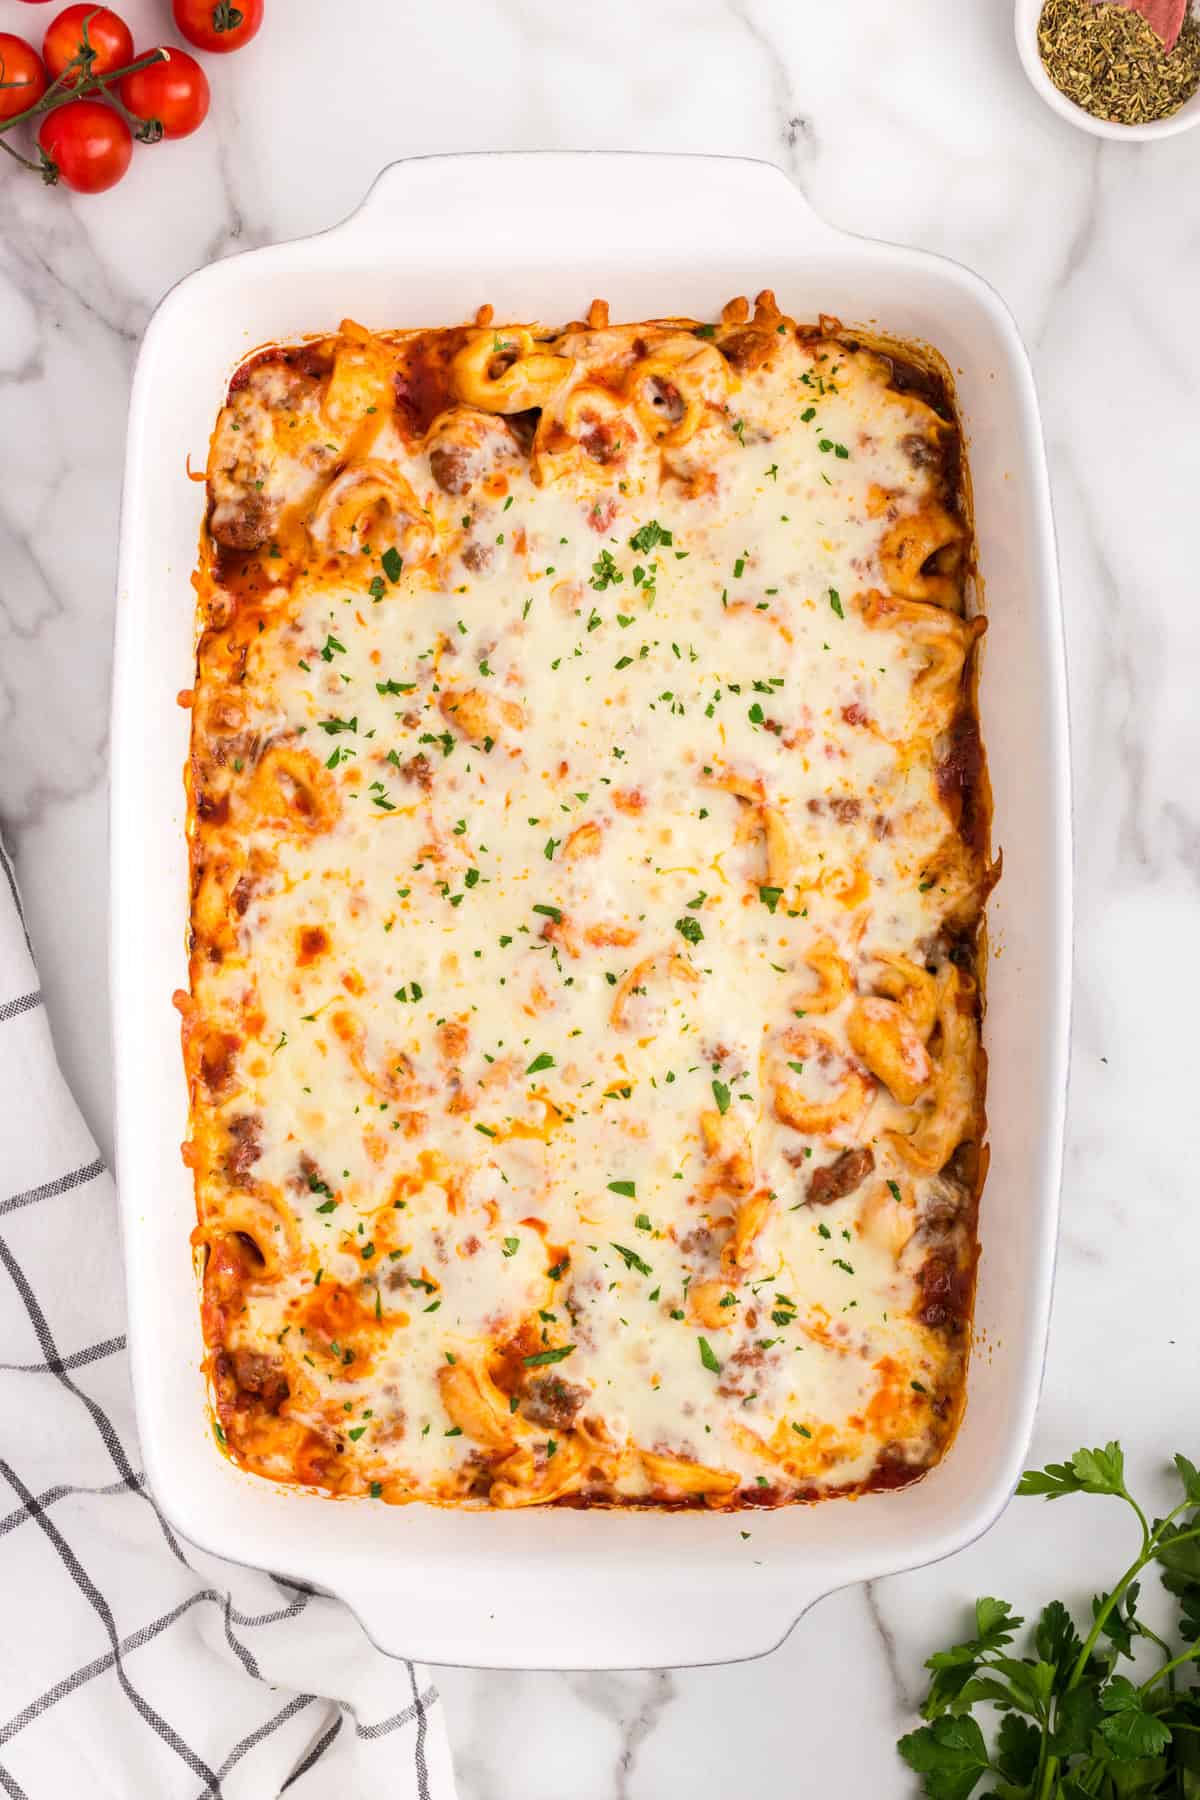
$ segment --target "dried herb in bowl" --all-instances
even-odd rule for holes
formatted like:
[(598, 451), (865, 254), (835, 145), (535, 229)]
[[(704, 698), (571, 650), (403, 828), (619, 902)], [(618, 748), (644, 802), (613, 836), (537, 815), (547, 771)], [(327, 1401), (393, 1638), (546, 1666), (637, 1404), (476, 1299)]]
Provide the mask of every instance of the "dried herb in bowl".
[(1200, 87), (1200, 24), (1189, 10), (1170, 54), (1149, 22), (1131, 6), (1090, 0), (1046, 0), (1039, 19), (1038, 42), (1040, 57), (1052, 81), (1068, 98), (1096, 117), (1130, 126), (1165, 118), (1178, 110)]

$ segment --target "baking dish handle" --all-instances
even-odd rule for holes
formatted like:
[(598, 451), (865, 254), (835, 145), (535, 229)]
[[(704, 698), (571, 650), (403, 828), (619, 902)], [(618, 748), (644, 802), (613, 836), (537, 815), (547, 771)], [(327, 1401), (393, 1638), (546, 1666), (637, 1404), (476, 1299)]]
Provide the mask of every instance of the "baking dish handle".
[(806, 1571), (798, 1579), (761, 1558), (736, 1571), (682, 1561), (667, 1571), (621, 1566), (620, 1559), (601, 1552), (565, 1570), (561, 1579), (498, 1559), (484, 1572), (475, 1561), (457, 1575), (443, 1564), (435, 1577), (406, 1569), (402, 1587), (383, 1577), (368, 1589), (339, 1587), (338, 1595), (350, 1605), (374, 1645), (388, 1655), (438, 1664), (521, 1669), (597, 1670), (688, 1667), (749, 1660), (774, 1650), (831, 1586)]
[[(519, 262), (522, 244), (562, 243), (575, 257), (594, 249), (598, 280), (617, 277), (625, 265), (644, 266), (666, 252), (682, 250), (703, 258), (743, 255), (759, 224), (786, 236), (790, 252), (846, 239), (819, 217), (785, 172), (768, 162), (744, 158), (663, 153), (547, 152), (472, 153), (408, 159), (385, 166), (358, 209), (330, 234), (342, 252), (358, 244), (368, 251), (386, 237), (393, 245), (407, 236), (420, 243), (423, 256), (453, 254), (466, 261), (484, 261), (486, 252), (501, 247)], [(647, 195), (655, 199), (653, 236), (646, 232)]]

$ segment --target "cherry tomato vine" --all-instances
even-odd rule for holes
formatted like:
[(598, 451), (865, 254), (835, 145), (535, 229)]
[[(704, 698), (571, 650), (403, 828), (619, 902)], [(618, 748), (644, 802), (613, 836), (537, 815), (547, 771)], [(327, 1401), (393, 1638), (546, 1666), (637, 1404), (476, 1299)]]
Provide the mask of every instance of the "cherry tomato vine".
[[(187, 50), (163, 45), (135, 55), (132, 34), (117, 12), (99, 4), (71, 4), (52, 20), (44, 36), (41, 55), (23, 37), (0, 31), (0, 151), (50, 185), (63, 184), (81, 193), (100, 192), (116, 184), (131, 165), (134, 141), (146, 144), (187, 136), (202, 124), (209, 110), (210, 86), (202, 65)], [(265, 0), (173, 0), (173, 18), (179, 34), (199, 50), (222, 54), (237, 50), (257, 34), (263, 22)], [(24, 154), (6, 135), (17, 127), (35, 128), (37, 157)]]

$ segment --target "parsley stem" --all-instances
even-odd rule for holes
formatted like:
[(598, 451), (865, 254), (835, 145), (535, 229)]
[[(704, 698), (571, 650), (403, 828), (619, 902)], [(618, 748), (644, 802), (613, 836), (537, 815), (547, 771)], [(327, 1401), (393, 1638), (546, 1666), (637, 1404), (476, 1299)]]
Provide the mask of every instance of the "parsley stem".
[(1170, 1656), (1170, 1648), (1166, 1641), (1139, 1619), (1135, 1624), (1138, 1635), (1155, 1644), (1166, 1656)]
[(1152, 1534), (1149, 1524), (1141, 1507), (1128, 1492), (1123, 1492), (1122, 1497), (1125, 1498), (1137, 1516), (1142, 1530), (1143, 1538), (1143, 1552), (1148, 1551), (1152, 1538)]
[(1186, 1663), (1200, 1657), (1200, 1642), (1195, 1642), (1184, 1651), (1166, 1663), (1151, 1677), (1139, 1687), (1138, 1692), (1142, 1695), (1148, 1694), (1160, 1681), (1173, 1675), (1174, 1671)]
[[(1181, 1512), (1189, 1510), (1194, 1503), (1186, 1499), (1162, 1521), (1157, 1531), (1151, 1531), (1141, 1509), (1126, 1492), (1121, 1497), (1126, 1498), (1137, 1514), (1143, 1530), (1143, 1551), (1122, 1576), (1098, 1612), (1091, 1631), (1080, 1651), (1063, 1692), (1069, 1692), (1076, 1687), (1084, 1672), (1107, 1619), (1123, 1597), (1130, 1584), (1152, 1559), (1161, 1541), (1161, 1531)], [(1039, 1764), (1035, 1800), (1052, 1800), (1061, 1760), (1055, 1754)], [(1200, 1642), (1190, 1647), (1189, 1651), (1167, 1664), (1139, 1691), (1144, 1693), (1181, 1664), (1200, 1655)], [(1200, 1528), (1195, 1528), (1171, 1538), (1172, 1544), (1200, 1539)], [(1048, 1747), (1049, 1737), (1044, 1734), (1042, 1746), (1043, 1755)]]
[[(1110, 1614), (1122, 1598), (1129, 1585), (1152, 1558), (1160, 1540), (1161, 1529), (1171, 1522), (1179, 1513), (1188, 1510), (1194, 1503), (1186, 1499), (1163, 1520), (1158, 1533), (1147, 1532), (1142, 1554), (1125, 1572), (1097, 1614), (1092, 1630), (1082, 1647), (1064, 1691), (1072, 1690), (1081, 1678), (1095, 1645)], [(1189, 1531), (1180, 1533), (1170, 1541), (1180, 1543), (1200, 1538), (1200, 1527)], [(1145, 1531), (1144, 1516), (1134, 1501), (1130, 1501), (1142, 1522)]]

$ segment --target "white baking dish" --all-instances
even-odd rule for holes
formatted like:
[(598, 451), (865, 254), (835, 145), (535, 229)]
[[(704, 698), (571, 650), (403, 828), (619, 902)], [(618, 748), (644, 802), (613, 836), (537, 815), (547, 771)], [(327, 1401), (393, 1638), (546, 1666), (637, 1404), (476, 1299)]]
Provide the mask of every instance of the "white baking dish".
[[(435, 1661), (511, 1666), (607, 1667), (691, 1664), (750, 1656), (774, 1646), (813, 1601), (838, 1586), (943, 1557), (985, 1530), (1006, 1502), (1023, 1461), (1037, 1397), (1052, 1277), (1067, 1062), (1071, 858), (1065, 677), (1051, 514), (1035, 394), (1027, 359), (1006, 308), (980, 279), (944, 259), (845, 235), (820, 222), (781, 171), (748, 161), (688, 157), (549, 154), (438, 158), (390, 166), (349, 221), (315, 238), (251, 252), (194, 273), (164, 299), (145, 336), (133, 390), (123, 513), (113, 714), (112, 977), (118, 1141), (133, 1369), (147, 1475), (173, 1525), (204, 1548), (312, 1583), (347, 1599), (385, 1650)], [(603, 294), (617, 319), (683, 312), (711, 318), (728, 297), (767, 285), (801, 318), (822, 310), (936, 344), (955, 371), (973, 471), (980, 558), (990, 616), (982, 705), (1006, 873), (993, 902), (988, 1041), (993, 1161), (984, 1199), (976, 1342), (964, 1426), (942, 1466), (909, 1490), (813, 1507), (740, 1515), (548, 1511), (484, 1514), (344, 1501), (280, 1489), (234, 1469), (213, 1445), (199, 1370), (201, 1347), (188, 1237), (194, 1219), (190, 1177), (179, 1159), (187, 1112), (172, 991), (185, 983), (186, 866), (182, 780), (189, 716), (175, 701), (193, 675), (193, 565), (204, 497), (185, 466), (204, 467), (210, 430), (235, 363), (263, 341), (334, 328), (347, 313), (375, 328), (460, 321), (487, 299), (503, 318), (565, 320)]]

